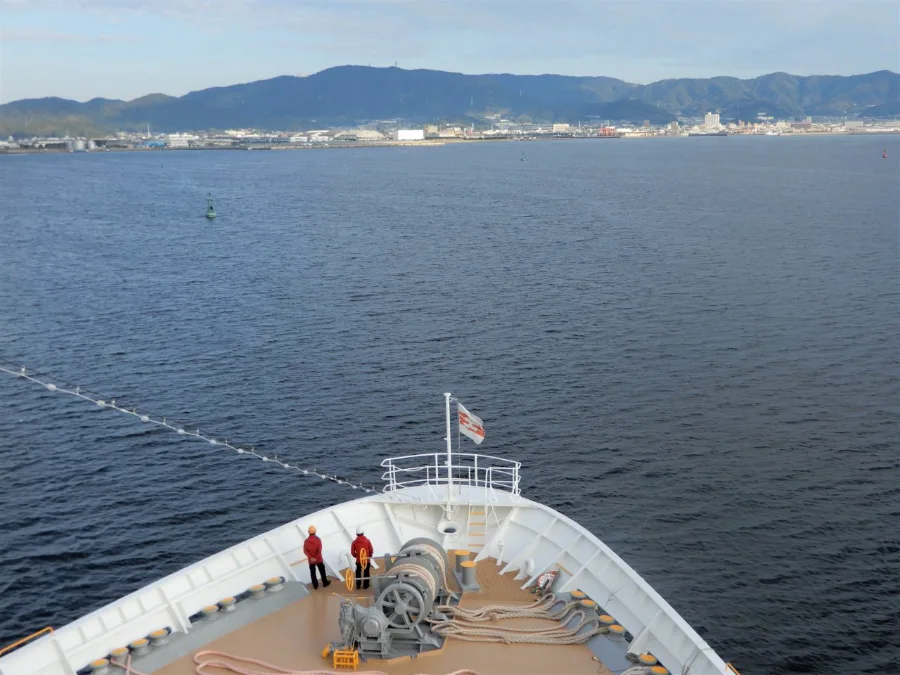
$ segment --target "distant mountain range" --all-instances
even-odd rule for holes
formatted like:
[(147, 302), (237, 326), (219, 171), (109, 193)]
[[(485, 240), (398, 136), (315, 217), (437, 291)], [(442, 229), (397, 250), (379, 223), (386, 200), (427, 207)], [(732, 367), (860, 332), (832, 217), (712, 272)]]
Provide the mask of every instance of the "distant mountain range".
[(699, 116), (710, 110), (720, 110), (723, 119), (753, 120), (761, 110), (778, 117), (827, 116), (891, 116), (900, 114), (900, 74), (885, 70), (855, 76), (797, 76), (779, 72), (746, 80), (730, 77), (661, 80), (644, 86), (612, 78), (500, 74), (472, 75), (430, 70), (341, 66), (304, 77), (283, 76), (244, 84), (199, 90), (177, 98), (157, 93), (129, 101), (96, 98), (84, 103), (58, 98), (27, 99), (0, 105), (0, 136), (87, 134), (146, 128), (168, 132), (209, 129), (250, 128), (286, 130), (348, 126), (374, 121), (399, 119), (408, 124), (431, 122), (484, 123), (486, 115), (499, 114), (516, 121), (575, 122), (593, 118), (614, 121), (665, 123), (679, 116)]

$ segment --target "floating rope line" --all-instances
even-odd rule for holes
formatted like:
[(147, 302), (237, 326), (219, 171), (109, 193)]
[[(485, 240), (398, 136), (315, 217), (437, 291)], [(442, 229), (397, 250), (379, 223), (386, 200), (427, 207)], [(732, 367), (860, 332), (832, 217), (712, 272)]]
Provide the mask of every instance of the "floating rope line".
[(115, 399), (107, 399), (70, 385), (60, 385), (53, 383), (49, 375), (28, 372), (24, 366), (17, 368), (0, 365), (0, 371), (39, 384), (51, 392), (66, 394), (94, 403), (100, 408), (113, 410), (139, 419), (142, 423), (160, 426), (175, 432), (181, 436), (188, 436), (205, 441), (214, 446), (226, 448), (241, 454), (251, 455), (265, 462), (273, 463), (290, 470), (294, 470), (305, 476), (312, 476), (370, 494), (378, 492), (374, 486), (368, 487), (340, 476), (319, 472), (315, 469), (307, 469), (280, 459), (277, 454), (261, 452), (254, 447), (233, 444), (226, 439), (220, 439), (200, 433), (199, 429), (188, 431), (183, 424), (170, 423), (166, 417), (161, 417), (135, 407), (125, 407), (116, 403)]

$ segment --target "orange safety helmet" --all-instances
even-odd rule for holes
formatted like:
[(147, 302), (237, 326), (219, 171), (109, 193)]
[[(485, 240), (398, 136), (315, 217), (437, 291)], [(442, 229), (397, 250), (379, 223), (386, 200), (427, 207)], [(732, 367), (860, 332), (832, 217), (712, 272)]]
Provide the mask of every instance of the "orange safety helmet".
[(309, 534), (315, 534), (316, 532), (316, 528), (314, 525), (310, 525), (312, 526), (309, 526), (308, 531)]

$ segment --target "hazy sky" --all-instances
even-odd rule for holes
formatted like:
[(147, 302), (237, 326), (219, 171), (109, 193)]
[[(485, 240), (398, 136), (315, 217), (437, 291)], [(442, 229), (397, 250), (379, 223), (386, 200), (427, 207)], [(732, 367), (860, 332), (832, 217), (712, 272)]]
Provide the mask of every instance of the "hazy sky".
[(129, 99), (151, 92), (179, 95), (195, 89), (261, 79), (283, 74), (308, 74), (334, 65), (351, 64), (429, 68), (474, 73), (495, 72), (606, 75), (640, 83), (671, 77), (754, 76), (779, 70), (799, 74), (852, 74), (884, 69), (900, 71), (900, 0), (631, 0), (623, 3), (598, 0), (241, 0), (0, 0), (0, 101), (52, 95), (83, 100), (98, 96)]

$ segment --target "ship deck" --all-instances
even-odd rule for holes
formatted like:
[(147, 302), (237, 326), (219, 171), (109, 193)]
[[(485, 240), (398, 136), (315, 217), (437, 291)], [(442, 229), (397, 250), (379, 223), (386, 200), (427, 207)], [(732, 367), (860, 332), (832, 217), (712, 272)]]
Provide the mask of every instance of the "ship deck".
[[(263, 661), (286, 670), (331, 670), (331, 661), (322, 658), (321, 651), (326, 644), (340, 640), (338, 620), (341, 597), (353, 597), (364, 603), (372, 591), (348, 592), (342, 583), (332, 579), (330, 587), (317, 589), (294, 582), (286, 585), (281, 605), (247, 622), (253, 608), (238, 606), (235, 612), (216, 619), (213, 634), (218, 636), (204, 643), (170, 645), (179, 656), (165, 665), (149, 670), (136, 661), (135, 668), (158, 675), (188, 675), (195, 672), (194, 655), (201, 651), (210, 650)], [(415, 659), (371, 660), (360, 664), (358, 672), (378, 672), (393, 675), (445, 675), (461, 669), (470, 669), (482, 675), (540, 675), (551, 673), (558, 675), (613, 675), (614, 671), (604, 665), (587, 645), (557, 645), (478, 643), (460, 640), (450, 637), (441, 650), (424, 654)], [(461, 607), (476, 608), (492, 603), (529, 605), (535, 598), (510, 574), (501, 576), (494, 560), (488, 558), (479, 562), (476, 568), (481, 591), (463, 593)], [(511, 619), (503, 623), (508, 626), (536, 627), (553, 623), (542, 619)], [(229, 631), (226, 623), (243, 611), (247, 613)], [(194, 638), (202, 638), (203, 631), (198, 631)]]
[[(30, 642), (0, 656), (0, 670), (6, 675), (83, 675), (109, 658), (119, 661), (133, 655), (132, 674), (189, 675), (198, 673), (194, 658), (200, 652), (213, 650), (274, 664), (269, 670), (249, 664), (241, 671), (206, 666), (201, 675), (332, 672), (332, 663), (321, 656), (323, 647), (339, 640), (340, 598), (348, 592), (340, 583), (357, 527), (363, 527), (376, 546), (375, 571), (409, 543), (423, 540), (448, 551), (477, 549), (476, 566), (480, 592), (463, 594), (462, 605), (473, 609), (488, 603), (529, 604), (533, 597), (520, 587), (533, 585), (545, 571), (558, 573), (553, 586), (562, 593), (579, 591), (619, 627), (599, 632), (580, 646), (472, 643), (451, 636), (442, 649), (416, 658), (362, 663), (357, 673), (444, 675), (465, 669), (481, 674), (622, 675), (635, 661), (660, 662), (656, 672), (720, 675), (735, 672), (644, 579), (587, 529), (551, 508), (520, 496), (518, 462), (485, 455), (457, 453), (448, 469), (446, 453), (429, 453), (384, 459), (386, 489), (307, 514), (183, 568), (47, 634), (49, 627), (29, 637)], [(317, 526), (325, 554), (324, 564), (337, 582), (327, 589), (311, 590), (304, 551), (308, 528)], [(372, 602), (370, 594), (358, 594), (360, 605)], [(543, 621), (519, 620), (536, 626)]]

